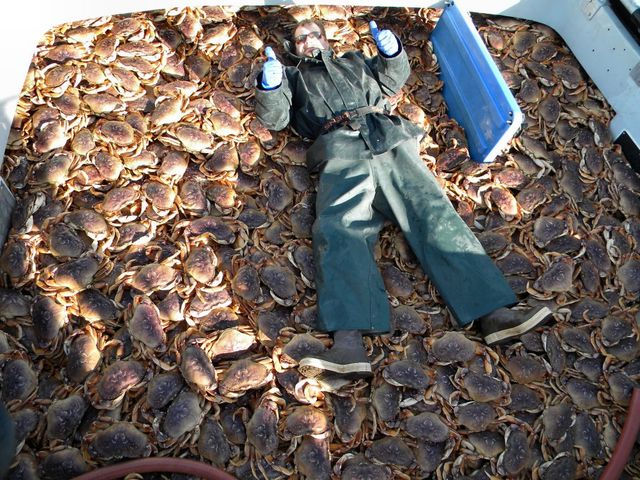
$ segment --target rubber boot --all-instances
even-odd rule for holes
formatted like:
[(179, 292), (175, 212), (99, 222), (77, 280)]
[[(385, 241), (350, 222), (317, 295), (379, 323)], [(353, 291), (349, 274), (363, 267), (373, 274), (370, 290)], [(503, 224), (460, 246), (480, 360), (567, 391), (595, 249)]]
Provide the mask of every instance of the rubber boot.
[(350, 330), (348, 331), (336, 331), (334, 335), (334, 344), (331, 349), (318, 354), (312, 355), (301, 359), (299, 366), (299, 372), (308, 377), (315, 377), (325, 372), (332, 372), (350, 379), (366, 378), (372, 375), (372, 369), (363, 344), (361, 335), (358, 331)]
[(493, 345), (506, 342), (510, 340), (515, 339), (541, 325), (547, 321), (553, 312), (546, 307), (540, 306), (526, 309), (504, 308), (500, 308), (480, 318), (480, 326), (486, 345)]

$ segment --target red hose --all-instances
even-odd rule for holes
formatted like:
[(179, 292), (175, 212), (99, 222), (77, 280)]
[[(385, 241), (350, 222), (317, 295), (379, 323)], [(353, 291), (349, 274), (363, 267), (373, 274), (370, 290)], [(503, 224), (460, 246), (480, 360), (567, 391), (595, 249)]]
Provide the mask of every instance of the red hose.
[(637, 437), (640, 430), (640, 388), (634, 388), (631, 400), (622, 432), (618, 440), (608, 464), (600, 477), (600, 480), (618, 480), (627, 463), (630, 454)]
[(147, 458), (129, 461), (106, 467), (97, 469), (81, 475), (73, 480), (113, 480), (122, 478), (126, 475), (132, 473), (150, 473), (154, 472), (177, 473), (192, 475), (208, 480), (237, 480), (236, 478), (210, 465), (197, 461), (179, 458), (157, 457)]

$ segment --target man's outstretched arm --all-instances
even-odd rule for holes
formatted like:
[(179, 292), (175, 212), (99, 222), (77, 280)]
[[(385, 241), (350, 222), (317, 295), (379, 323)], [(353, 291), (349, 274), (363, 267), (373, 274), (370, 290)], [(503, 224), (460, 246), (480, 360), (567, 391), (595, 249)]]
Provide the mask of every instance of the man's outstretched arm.
[(290, 119), (291, 97), (291, 93), (286, 75), (284, 75), (284, 68), (277, 58), (272, 48), (268, 47), (264, 50), (267, 58), (262, 70), (256, 81), (256, 87), (255, 92), (256, 100), (256, 104), (255, 108), (258, 119), (268, 128), (272, 130), (283, 130), (289, 123)]
[(379, 54), (374, 58), (367, 60), (368, 65), (373, 71), (385, 95), (391, 96), (398, 92), (404, 85), (410, 74), (410, 67), (406, 53), (399, 39), (394, 33), (387, 29), (379, 30), (375, 21), (370, 21), (370, 30), (378, 48)]

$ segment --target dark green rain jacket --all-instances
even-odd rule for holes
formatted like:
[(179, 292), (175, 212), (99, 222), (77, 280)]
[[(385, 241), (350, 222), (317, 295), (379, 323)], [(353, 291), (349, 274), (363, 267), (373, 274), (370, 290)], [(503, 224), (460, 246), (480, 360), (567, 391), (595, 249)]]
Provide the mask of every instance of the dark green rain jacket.
[[(362, 148), (353, 145), (354, 137), (347, 132), (352, 128), (345, 126), (321, 135), (322, 128), (328, 121), (344, 112), (366, 106), (377, 106), (389, 112), (391, 106), (384, 96), (391, 96), (400, 90), (411, 73), (406, 53), (403, 48), (393, 57), (386, 58), (382, 54), (367, 60), (360, 52), (352, 51), (338, 57), (330, 50), (321, 51), (313, 58), (296, 56), (293, 52), (291, 42), (284, 42), (286, 55), (295, 65), (286, 67), (282, 85), (272, 90), (256, 89), (256, 114), (266, 127), (273, 130), (281, 130), (290, 124), (299, 135), (308, 140), (315, 140), (307, 152), (307, 164), (311, 171), (317, 171), (329, 160), (336, 156), (342, 155), (351, 148)], [(411, 138), (420, 138), (423, 134), (422, 129), (399, 116), (382, 113), (370, 113), (358, 122), (359, 135), (373, 154), (381, 154)], [(256, 82), (260, 86), (261, 77)]]
[(393, 219), (401, 228), (424, 269), (461, 326), (495, 309), (516, 302), (514, 293), (473, 234), (459, 216), (433, 176), (420, 159), (415, 139), (423, 134), (422, 129), (400, 117), (379, 113), (370, 113), (358, 120), (359, 125), (343, 126), (320, 136), (321, 131), (326, 122), (345, 111), (367, 106), (390, 108), (385, 97), (399, 91), (410, 74), (406, 52), (402, 50), (395, 56), (387, 59), (381, 55), (367, 60), (360, 53), (350, 52), (337, 59), (330, 50), (321, 52), (314, 58), (305, 59), (293, 56), (296, 66), (286, 67), (282, 85), (274, 90), (256, 89), (256, 113), (269, 129), (281, 130), (290, 123), (301, 136), (315, 141), (307, 151), (307, 163), (311, 170), (323, 169), (320, 177), (313, 235), (319, 326), (326, 331), (353, 329), (369, 332), (387, 332), (390, 327), (389, 305), (382, 278), (374, 261), (372, 249), (385, 218)]

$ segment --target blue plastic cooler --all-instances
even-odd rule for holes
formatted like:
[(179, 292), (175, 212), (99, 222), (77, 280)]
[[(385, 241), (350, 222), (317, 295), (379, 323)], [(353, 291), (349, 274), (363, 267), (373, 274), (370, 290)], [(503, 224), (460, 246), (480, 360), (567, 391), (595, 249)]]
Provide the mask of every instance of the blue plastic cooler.
[(478, 162), (491, 162), (503, 150), (522, 124), (523, 115), (467, 13), (463, 12), (455, 2), (447, 2), (431, 38), (439, 64), (444, 85), (443, 94), (449, 110), (449, 116), (453, 118), (465, 129), (471, 158)]

